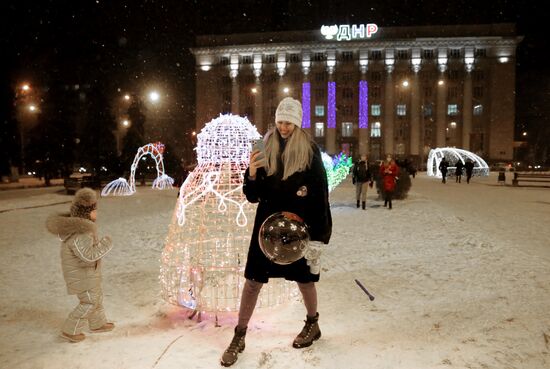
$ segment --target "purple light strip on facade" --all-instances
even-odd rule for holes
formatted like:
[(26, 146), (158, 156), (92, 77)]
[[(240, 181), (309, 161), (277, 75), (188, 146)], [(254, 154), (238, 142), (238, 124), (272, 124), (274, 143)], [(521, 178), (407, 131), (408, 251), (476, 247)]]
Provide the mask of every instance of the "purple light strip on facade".
[(336, 128), (336, 82), (328, 82), (328, 90), (327, 113), (327, 128)]
[(359, 129), (368, 129), (368, 82), (362, 79), (359, 83)]
[(302, 85), (302, 105), (303, 113), (302, 124), (302, 128), (309, 128), (311, 127), (310, 120), (310, 105), (311, 101), (310, 94), (310, 82), (304, 82)]

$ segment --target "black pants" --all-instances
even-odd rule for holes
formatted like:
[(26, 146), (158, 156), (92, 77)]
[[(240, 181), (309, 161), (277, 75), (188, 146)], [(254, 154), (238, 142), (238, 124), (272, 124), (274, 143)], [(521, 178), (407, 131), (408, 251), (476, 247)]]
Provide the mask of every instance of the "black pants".
[(393, 192), (386, 191), (384, 195), (385, 200), (384, 205), (389, 207), (389, 209), (392, 209), (392, 198)]

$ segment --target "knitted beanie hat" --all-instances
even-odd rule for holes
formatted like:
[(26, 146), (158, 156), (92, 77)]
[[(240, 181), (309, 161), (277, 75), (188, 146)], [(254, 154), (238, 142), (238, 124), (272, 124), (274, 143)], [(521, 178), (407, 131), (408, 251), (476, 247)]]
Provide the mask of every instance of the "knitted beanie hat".
[(75, 196), (71, 205), (70, 211), (71, 217), (79, 217), (81, 218), (90, 219), (90, 213), (97, 208), (97, 196), (95, 191), (90, 188), (82, 188), (76, 192)]
[(302, 123), (302, 118), (303, 114), (301, 102), (297, 100), (290, 97), (286, 97), (280, 102), (276, 110), (275, 117), (275, 122), (286, 121), (290, 122), (294, 124), (298, 127), (301, 127)]

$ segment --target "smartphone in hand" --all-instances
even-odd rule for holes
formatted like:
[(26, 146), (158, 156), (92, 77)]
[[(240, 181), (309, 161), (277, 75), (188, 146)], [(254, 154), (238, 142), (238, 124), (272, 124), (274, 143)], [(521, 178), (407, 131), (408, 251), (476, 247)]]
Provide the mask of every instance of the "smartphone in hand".
[(260, 153), (256, 156), (256, 160), (257, 162), (261, 161), (265, 161), (266, 156), (265, 151), (265, 144), (263, 140), (264, 139), (256, 139), (258, 140), (254, 140), (252, 151), (254, 151), (258, 150)]

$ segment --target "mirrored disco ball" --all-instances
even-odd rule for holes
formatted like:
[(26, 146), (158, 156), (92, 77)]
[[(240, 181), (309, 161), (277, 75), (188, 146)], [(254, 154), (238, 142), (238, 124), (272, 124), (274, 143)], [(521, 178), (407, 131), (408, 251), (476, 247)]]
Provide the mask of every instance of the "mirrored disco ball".
[(304, 221), (296, 214), (288, 212), (279, 212), (273, 214), (266, 219), (260, 228), (259, 235), (259, 244), (261, 249), (267, 258), (275, 263), (283, 265), (291, 264), (304, 256), (310, 239), (308, 228)]

